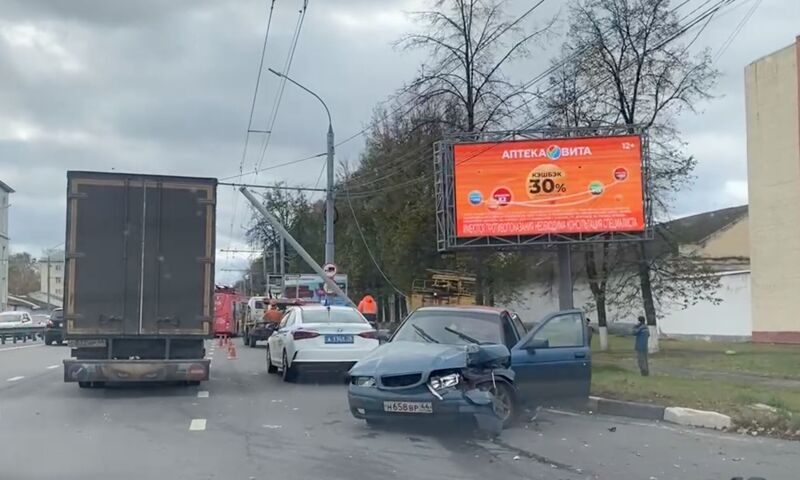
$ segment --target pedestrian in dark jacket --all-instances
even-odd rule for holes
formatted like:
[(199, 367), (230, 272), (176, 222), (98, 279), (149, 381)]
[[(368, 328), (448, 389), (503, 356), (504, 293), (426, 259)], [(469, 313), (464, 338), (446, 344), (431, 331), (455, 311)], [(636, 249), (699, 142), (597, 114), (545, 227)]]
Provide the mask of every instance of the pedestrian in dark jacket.
[(591, 326), (591, 320), (588, 316), (586, 319), (586, 330), (587, 340), (587, 344), (591, 349), (591, 345), (593, 334), (593, 329)]
[(637, 356), (637, 363), (642, 376), (649, 376), (648, 353), (648, 341), (650, 333), (643, 316), (638, 316), (638, 323), (634, 328), (633, 333), (635, 336), (635, 349)]

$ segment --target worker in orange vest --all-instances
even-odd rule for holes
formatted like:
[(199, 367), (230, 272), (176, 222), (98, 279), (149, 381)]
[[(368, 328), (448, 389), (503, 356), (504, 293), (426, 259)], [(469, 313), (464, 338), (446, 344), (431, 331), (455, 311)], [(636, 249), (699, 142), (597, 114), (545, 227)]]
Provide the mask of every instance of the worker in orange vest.
[(368, 292), (360, 301), (357, 307), (358, 311), (374, 326), (376, 325), (377, 317), (377, 305), (374, 299)]
[(269, 306), (268, 310), (264, 313), (264, 319), (269, 322), (275, 324), (280, 324), (283, 314), (278, 308), (276, 299), (272, 299)]

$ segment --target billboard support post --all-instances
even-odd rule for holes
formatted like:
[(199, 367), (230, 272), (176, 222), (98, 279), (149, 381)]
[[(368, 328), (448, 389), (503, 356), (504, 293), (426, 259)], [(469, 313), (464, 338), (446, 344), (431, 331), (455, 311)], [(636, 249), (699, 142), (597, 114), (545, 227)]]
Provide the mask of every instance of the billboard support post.
[(240, 191), (260, 214), (266, 219), (295, 250), (331, 290), (350, 304), (351, 306), (356, 307), (355, 303), (346, 294), (336, 283), (333, 279), (327, 276), (320, 265), (307, 252), (300, 243), (295, 240), (283, 226), (277, 218), (268, 211), (246, 187), (241, 187)]
[(557, 245), (558, 267), (558, 285), (559, 307), (562, 310), (574, 309), (573, 288), (571, 246), (565, 242)]

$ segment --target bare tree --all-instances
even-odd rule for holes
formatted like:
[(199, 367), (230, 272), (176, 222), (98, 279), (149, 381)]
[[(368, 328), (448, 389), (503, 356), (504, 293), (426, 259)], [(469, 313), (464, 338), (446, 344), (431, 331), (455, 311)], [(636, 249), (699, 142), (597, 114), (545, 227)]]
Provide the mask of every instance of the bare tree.
[[(514, 84), (503, 71), (511, 62), (529, 55), (529, 46), (533, 40), (544, 35), (553, 24), (554, 18), (542, 23), (542, 28), (526, 31), (525, 24), (544, 0), (534, 1), (519, 17), (511, 18), (505, 14), (506, 1), (501, 0), (434, 0), (431, 10), (413, 13), (413, 17), (422, 28), (420, 32), (406, 35), (396, 43), (403, 49), (424, 49), (430, 56), (420, 68), (417, 77), (400, 92), (402, 97), (407, 97), (417, 106), (435, 112), (435, 119), (450, 131), (477, 132), (513, 124), (514, 119), (525, 114), (532, 97), (523, 84)], [(492, 276), (497, 274), (497, 265), (509, 264), (507, 255), (502, 258), (486, 252), (477, 252), (470, 257), (476, 277), (478, 303), (492, 303)]]
[[(720, 6), (713, 6), (682, 22), (669, 0), (580, 0), (570, 10), (570, 34), (564, 48), (570, 54), (562, 60), (581, 67), (573, 67), (577, 92), (569, 105), (573, 110), (556, 109), (555, 115), (564, 115), (581, 123), (596, 121), (598, 112), (608, 123), (622, 123), (631, 127), (640, 126), (649, 130), (651, 139), (651, 193), (656, 210), (663, 215), (668, 211), (674, 193), (687, 185), (696, 160), (685, 153), (673, 123), (677, 115), (685, 110), (694, 111), (701, 100), (708, 99), (718, 73), (713, 67), (709, 52), (705, 50), (693, 55), (688, 51), (698, 35), (686, 42), (682, 41), (691, 28), (709, 21)], [(654, 299), (654, 272), (658, 273), (660, 266), (650, 258), (647, 246), (643, 243), (638, 246), (636, 272), (647, 324), (655, 331), (657, 309)], [(583, 94), (589, 95), (593, 106), (588, 113), (581, 109)], [(657, 337), (653, 335), (653, 347), (657, 350)], [(566, 82), (556, 79), (556, 85), (564, 86)], [(695, 274), (685, 278), (700, 278)], [(601, 284), (605, 279), (600, 275)]]
[[(551, 74), (548, 79), (548, 86), (544, 91), (539, 93), (538, 104), (543, 111), (547, 126), (555, 128), (581, 128), (615, 124), (619, 121), (619, 114), (613, 106), (606, 105), (603, 90), (586, 87), (596, 75), (581, 62), (576, 60), (581, 52), (576, 52), (572, 46), (564, 45), (560, 56), (551, 62)], [(601, 350), (607, 350), (607, 289), (611, 271), (615, 264), (610, 258), (613, 250), (607, 241), (600, 244), (590, 246), (583, 252), (585, 273), (593, 298), (592, 308), (596, 309)]]
[(549, 21), (541, 28), (529, 33), (523, 27), (524, 22), (542, 4), (542, 0), (533, 3), (525, 12), (513, 19), (506, 16), (504, 10), (506, 2), (501, 0), (434, 0), (432, 10), (413, 13), (413, 17), (422, 27), (422, 31), (404, 36), (396, 44), (403, 49), (423, 49), (429, 52), (429, 61), (422, 65), (417, 76), (402, 92), (421, 104), (437, 104), (443, 107), (456, 105), (460, 112), (460, 120), (450, 126), (454, 129), (468, 132), (479, 131), (510, 121), (522, 105), (527, 105), (530, 93), (524, 88), (511, 82), (504, 73), (504, 68), (512, 61), (528, 55), (531, 41), (547, 32), (554, 20)]

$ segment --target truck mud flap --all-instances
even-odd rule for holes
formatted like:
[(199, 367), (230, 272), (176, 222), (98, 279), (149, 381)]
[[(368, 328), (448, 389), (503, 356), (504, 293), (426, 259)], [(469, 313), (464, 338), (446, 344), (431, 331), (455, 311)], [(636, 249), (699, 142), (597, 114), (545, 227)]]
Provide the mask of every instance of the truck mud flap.
[(206, 359), (190, 360), (86, 360), (64, 359), (64, 382), (153, 382), (176, 381), (205, 381), (209, 379), (210, 360)]

